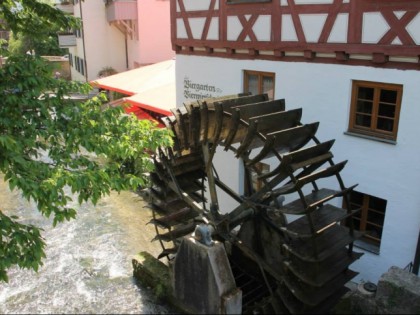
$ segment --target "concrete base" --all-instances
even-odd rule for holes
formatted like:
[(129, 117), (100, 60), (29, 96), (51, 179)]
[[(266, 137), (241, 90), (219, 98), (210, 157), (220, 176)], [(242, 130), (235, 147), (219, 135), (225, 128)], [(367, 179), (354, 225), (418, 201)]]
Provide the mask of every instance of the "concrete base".
[[(134, 278), (142, 285), (150, 287), (157, 300), (167, 303), (182, 313), (191, 314), (240, 314), (242, 307), (242, 291), (236, 287), (223, 245), (218, 242), (210, 247), (204, 245), (191, 238), (186, 240), (184, 245), (182, 245), (173, 266), (166, 265), (147, 252), (141, 252), (133, 257), (132, 261)], [(191, 255), (184, 255), (190, 251)]]
[(191, 237), (185, 237), (181, 244), (174, 263), (173, 281), (174, 293), (175, 297), (189, 309), (192, 313), (199, 314), (240, 314), (242, 307), (242, 291), (237, 288), (223, 244), (217, 242), (209, 246), (202, 244)]

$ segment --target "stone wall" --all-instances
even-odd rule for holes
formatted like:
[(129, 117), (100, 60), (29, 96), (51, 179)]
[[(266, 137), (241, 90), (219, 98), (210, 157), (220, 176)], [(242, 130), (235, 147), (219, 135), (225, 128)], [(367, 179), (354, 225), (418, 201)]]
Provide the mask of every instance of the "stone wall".
[(414, 274), (397, 267), (391, 267), (387, 272), (383, 274), (376, 285), (369, 283), (365, 284), (361, 284), (344, 296), (340, 303), (336, 307), (333, 312), (335, 314), (420, 314), (420, 278)]

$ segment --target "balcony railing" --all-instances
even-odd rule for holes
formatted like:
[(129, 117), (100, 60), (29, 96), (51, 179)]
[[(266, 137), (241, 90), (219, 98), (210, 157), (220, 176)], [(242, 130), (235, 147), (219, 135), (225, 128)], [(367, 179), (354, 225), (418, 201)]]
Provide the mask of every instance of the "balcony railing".
[(74, 7), (72, 1), (68, 0), (69, 1), (60, 1), (56, 0), (55, 7), (60, 10), (66, 13), (73, 14), (74, 14)]
[(120, 0), (122, 1), (108, 1), (106, 5), (107, 13), (107, 18), (108, 22), (112, 22), (122, 20), (137, 20), (137, 1), (126, 1)]
[(76, 46), (76, 37), (74, 34), (66, 33), (59, 33), (58, 36), (59, 46), (60, 48), (64, 48), (69, 47)]

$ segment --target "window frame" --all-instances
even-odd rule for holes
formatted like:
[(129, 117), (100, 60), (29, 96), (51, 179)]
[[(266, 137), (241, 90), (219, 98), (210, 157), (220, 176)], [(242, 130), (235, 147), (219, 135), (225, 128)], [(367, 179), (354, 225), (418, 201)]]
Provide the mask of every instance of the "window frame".
[[(365, 232), (368, 225), (381, 230), (381, 235), (378, 237), (365, 233), (360, 239), (355, 241), (355, 246), (379, 255), (382, 240), (384, 233), (384, 225), (388, 200), (382, 198), (357, 191), (353, 191), (349, 196), (350, 207), (352, 210), (361, 209), (360, 211), (353, 216), (354, 229), (360, 231)], [(380, 201), (384, 203), (383, 210), (378, 207), (374, 207), (370, 206), (371, 198)], [(375, 217), (382, 216), (382, 222), (373, 222), (368, 216)], [(357, 194), (362, 198), (361, 203), (359, 203), (352, 197), (352, 193)], [(347, 226), (351, 223), (347, 220), (341, 223)], [(343, 197), (343, 208), (346, 209), (346, 203)]]
[(270, 100), (273, 100), (275, 97), (275, 73), (273, 72), (267, 72), (251, 70), (243, 70), (243, 89), (244, 93), (248, 93), (249, 91), (249, 81), (248, 76), (250, 75), (254, 75), (258, 76), (258, 94), (262, 94), (267, 93), (263, 91), (263, 77), (272, 77), (273, 85), (273, 97), (271, 98), (269, 97)]
[[(396, 141), (397, 137), (401, 106), (402, 101), (403, 87), (402, 85), (396, 84), (376, 82), (357, 80), (352, 80), (352, 86), (350, 112), (348, 130), (349, 133), (358, 134), (368, 136), (375, 138)], [(377, 126), (378, 118), (380, 118), (378, 113), (380, 101), (379, 97), (381, 90), (389, 90), (397, 92), (395, 104), (389, 103), (390, 104), (395, 105), (395, 112), (393, 118), (393, 130), (389, 131), (378, 129)], [(356, 124), (357, 105), (359, 88), (372, 88), (374, 92), (372, 103), (371, 123), (371, 127), (366, 127)], [(386, 119), (390, 119), (390, 117), (385, 117)]]

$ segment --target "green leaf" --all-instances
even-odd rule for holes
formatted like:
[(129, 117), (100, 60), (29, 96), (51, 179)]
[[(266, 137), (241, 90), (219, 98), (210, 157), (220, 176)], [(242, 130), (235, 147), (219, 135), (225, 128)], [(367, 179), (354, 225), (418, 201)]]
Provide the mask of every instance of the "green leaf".
[[(156, 128), (150, 122), (137, 120), (133, 115), (125, 115), (122, 107), (114, 107), (104, 108), (105, 96), (96, 97), (87, 101), (70, 101), (65, 97), (71, 93), (87, 93), (92, 90), (90, 84), (55, 79), (51, 76), (52, 70), (47, 62), (40, 57), (23, 54), (12, 50), (7, 61), (0, 69), (0, 91), (2, 91), (2, 100), (0, 108), (0, 169), (4, 174), (3, 180), (7, 181), (11, 190), (18, 189), (23, 197), (35, 203), (39, 211), (46, 217), (53, 216), (53, 226), (65, 221), (77, 218), (76, 210), (68, 207), (73, 201), (98, 203), (101, 198), (112, 190), (118, 191), (137, 188), (145, 183), (144, 174), (154, 167), (147, 152), (153, 152), (159, 147), (172, 146), (172, 135), (169, 130)], [(7, 269), (15, 265), (36, 270), (41, 266), (45, 245), (38, 228), (20, 224), (15, 216), (8, 217), (0, 211), (0, 281), (7, 281)], [(46, 31), (80, 26), (80, 19), (64, 16), (62, 12), (35, 0), (14, 0), (25, 8), (18, 16), (10, 10), (11, 1), (0, 1), (0, 11), (5, 22), (16, 35), (23, 36), (45, 38)], [(67, 185), (73, 195), (65, 195)], [(48, 159), (41, 157), (47, 155)]]

